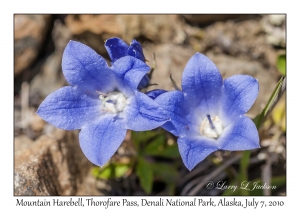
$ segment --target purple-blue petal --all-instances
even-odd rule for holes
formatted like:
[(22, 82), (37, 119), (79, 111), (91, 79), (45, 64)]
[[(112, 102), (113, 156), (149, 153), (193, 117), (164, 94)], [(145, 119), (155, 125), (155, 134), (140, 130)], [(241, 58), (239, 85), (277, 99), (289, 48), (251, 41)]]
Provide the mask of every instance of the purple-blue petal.
[(162, 127), (171, 133), (176, 136), (185, 136), (187, 132), (190, 132), (189, 124), (190, 124), (189, 120), (187, 119), (188, 111), (188, 107), (186, 103), (185, 105), (184, 95), (182, 91), (174, 90), (176, 91), (172, 91), (164, 93), (158, 96), (155, 100), (160, 106), (162, 108), (167, 112), (171, 119), (171, 121), (166, 122)]
[(126, 85), (133, 89), (137, 89), (138, 86), (145, 75), (150, 69), (150, 67), (140, 60), (131, 56), (126, 56), (119, 59), (114, 62), (111, 68)]
[(113, 90), (115, 87), (115, 77), (114, 73), (109, 68), (104, 58), (99, 55), (93, 50), (89, 47), (81, 43), (74, 41), (70, 41), (66, 47), (63, 54), (62, 63), (62, 69), (65, 77), (69, 84), (73, 86), (78, 86), (78, 88), (82, 89), (90, 93), (95, 93), (96, 91), (105, 92)]
[(145, 94), (148, 96), (153, 99), (157, 98), (158, 96), (168, 91), (160, 89), (155, 89), (150, 91), (149, 91)]
[(101, 116), (100, 108), (101, 104), (99, 98), (94, 98), (83, 93), (77, 90), (76, 88), (68, 86), (60, 89), (47, 96), (45, 100), (42, 102), (37, 111), (37, 114), (47, 122), (57, 127), (62, 129), (69, 130), (79, 129)]
[(221, 100), (222, 108), (222, 112), (224, 116), (223, 118), (229, 120), (234, 119), (240, 115), (245, 114), (251, 107), (255, 101), (258, 95), (259, 87), (258, 81), (254, 78), (250, 76), (246, 75), (235, 75), (224, 80), (223, 96)]
[(114, 37), (116, 38), (111, 38), (107, 40), (106, 40), (104, 45), (107, 51), (112, 62), (114, 62), (118, 59), (127, 55), (128, 49), (129, 47), (122, 39), (118, 38)]
[(209, 114), (215, 114), (211, 112), (218, 109), (218, 103), (221, 92), (222, 84), (222, 78), (220, 73), (215, 64), (207, 57), (200, 53), (196, 53), (188, 62), (184, 70), (182, 78), (182, 89), (188, 98), (189, 102), (192, 106), (198, 106), (200, 110), (204, 115)]
[(123, 121), (113, 118), (112, 115), (106, 115), (105, 117), (101, 118), (86, 126), (82, 129), (79, 135), (80, 146), (85, 156), (94, 164), (99, 166), (103, 166), (114, 154), (117, 150), (123, 141), (125, 137), (126, 133), (126, 129), (124, 128)]
[(142, 79), (139, 84), (138, 87), (138, 89), (146, 88), (150, 81), (150, 79), (147, 73)]
[(236, 122), (228, 127), (220, 137), (219, 142), (219, 149), (232, 151), (245, 150), (251, 150), (260, 147), (259, 142), (259, 137), (257, 129), (255, 125), (252, 120), (245, 116), (241, 116)]
[(155, 101), (146, 95), (140, 92), (136, 91), (135, 93), (135, 97), (131, 98), (130, 104), (124, 109), (125, 112), (126, 128), (131, 130), (138, 131), (152, 130), (160, 126), (169, 120), (170, 118), (167, 114), (167, 112), (158, 105)]
[(181, 155), (183, 161), (186, 167), (190, 170), (192, 170), (197, 164), (203, 160), (214, 151), (219, 150), (215, 141), (200, 137), (197, 138), (181, 137), (177, 140), (179, 151)]
[(142, 45), (141, 47), (140, 43), (135, 40), (132, 40), (128, 49), (128, 55), (132, 56), (141, 60), (144, 62), (145, 62), (145, 58), (143, 52)]

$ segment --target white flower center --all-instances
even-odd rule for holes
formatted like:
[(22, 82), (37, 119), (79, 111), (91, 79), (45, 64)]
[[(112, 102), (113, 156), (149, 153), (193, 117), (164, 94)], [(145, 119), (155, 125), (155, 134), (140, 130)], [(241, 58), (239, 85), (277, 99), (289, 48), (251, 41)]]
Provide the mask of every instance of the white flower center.
[(217, 138), (222, 134), (223, 130), (223, 126), (222, 122), (218, 116), (211, 118), (210, 115), (205, 115), (207, 116), (202, 122), (200, 126), (200, 134), (209, 138)]
[(112, 93), (105, 94), (101, 94), (99, 97), (99, 98), (102, 102), (102, 104), (103, 110), (108, 112), (115, 113), (122, 112), (125, 107), (127, 104), (127, 98), (120, 92), (110, 92)]

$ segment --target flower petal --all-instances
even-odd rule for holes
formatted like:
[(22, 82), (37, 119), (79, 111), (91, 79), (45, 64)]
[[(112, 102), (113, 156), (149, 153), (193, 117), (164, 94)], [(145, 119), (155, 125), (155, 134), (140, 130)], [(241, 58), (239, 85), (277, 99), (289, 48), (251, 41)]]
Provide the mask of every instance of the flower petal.
[(247, 112), (251, 107), (255, 101), (258, 95), (259, 87), (258, 81), (254, 78), (250, 76), (246, 75), (235, 75), (224, 80), (224, 85), (222, 101), (222, 107), (223, 113), (225, 119), (233, 119), (238, 116)]
[(188, 131), (189, 133), (189, 126), (190, 122), (187, 119), (188, 112), (186, 104), (185, 105), (184, 95), (182, 91), (176, 91), (167, 92), (162, 94), (158, 96), (155, 100), (160, 106), (162, 108), (167, 111), (167, 112), (171, 119), (171, 121), (165, 123), (162, 127), (176, 136), (184, 136)]
[(150, 67), (140, 60), (131, 56), (125, 56), (115, 61), (112, 66), (112, 70), (123, 80), (125, 84), (134, 89), (136, 89), (141, 81), (145, 75), (150, 69)]
[(89, 123), (101, 116), (100, 109), (101, 104), (99, 98), (94, 98), (83, 93), (77, 90), (76, 88), (68, 86), (60, 89), (47, 96), (46, 98), (39, 107), (37, 111), (37, 114), (49, 123), (59, 128), (67, 130), (79, 129), (83, 127), (84, 125)]
[(104, 45), (107, 51), (112, 62), (114, 62), (118, 59), (127, 55), (127, 52), (129, 47), (122, 39), (115, 37), (116, 38), (111, 38), (107, 40), (106, 40)]
[(147, 96), (153, 99), (157, 98), (158, 96), (162, 94), (168, 92), (165, 90), (159, 89), (155, 89), (150, 91), (149, 91), (145, 93)]
[(114, 73), (109, 68), (104, 58), (99, 55), (93, 50), (89, 47), (83, 44), (74, 41), (70, 41), (66, 47), (63, 54), (62, 63), (62, 67), (64, 75), (69, 84), (73, 86), (77, 86), (83, 90), (88, 91), (92, 93), (96, 91), (105, 92), (110, 91), (114, 88), (114, 81), (115, 77)]
[(184, 70), (182, 78), (182, 89), (189, 99), (191, 104), (194, 106), (199, 106), (201, 110), (199, 111), (205, 115), (208, 114), (216, 114), (214, 113), (210, 113), (217, 109), (219, 97), (221, 92), (222, 84), (222, 78), (220, 73), (215, 64), (208, 58), (202, 54), (196, 53), (188, 62)]
[(119, 120), (115, 120), (111, 115), (107, 115), (100, 119), (98, 119), (92, 123), (84, 127), (81, 131), (79, 135), (80, 145), (83, 152), (88, 159), (94, 164), (99, 166), (103, 166), (113, 155), (117, 150), (123, 141), (126, 134), (126, 130), (123, 125), (123, 122)]
[(128, 55), (130, 55), (143, 61), (144, 62), (145, 62), (145, 58), (143, 52), (142, 47), (139, 42), (135, 41), (137, 40), (132, 40), (131, 44), (130, 42), (130, 47), (128, 49)]
[(190, 170), (192, 170), (198, 163), (204, 159), (210, 154), (218, 149), (216, 142), (213, 141), (215, 140), (210, 140), (200, 137), (196, 138), (180, 137), (177, 142), (178, 144), (179, 151), (181, 155), (183, 161), (186, 167)]
[(138, 89), (141, 89), (146, 88), (149, 83), (150, 79), (148, 75), (149, 74), (145, 74), (145, 75), (140, 82), (138, 86)]
[(137, 131), (141, 131), (150, 130), (159, 127), (170, 119), (166, 111), (159, 106), (156, 102), (146, 95), (140, 92), (136, 91), (135, 93), (135, 97), (131, 99), (131, 100), (130, 104), (126, 107), (126, 110), (124, 110), (126, 114), (126, 128), (132, 130)]
[(251, 150), (260, 147), (259, 142), (259, 138), (257, 129), (255, 125), (252, 120), (247, 117), (243, 116), (238, 120), (232, 126), (225, 130), (221, 137), (220, 136), (219, 149), (220, 149), (232, 151), (241, 150)]

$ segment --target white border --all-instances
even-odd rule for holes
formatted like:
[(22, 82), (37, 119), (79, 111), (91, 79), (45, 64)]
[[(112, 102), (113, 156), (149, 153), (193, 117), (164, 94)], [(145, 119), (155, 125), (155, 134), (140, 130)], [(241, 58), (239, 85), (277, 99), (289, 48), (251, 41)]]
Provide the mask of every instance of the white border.
[[(267, 201), (276, 200), (285, 202), (284, 209), (290, 207), (298, 206), (299, 198), (299, 182), (297, 176), (299, 173), (299, 147), (298, 147), (300, 140), (298, 132), (299, 128), (298, 118), (299, 112), (299, 92), (298, 87), (300, 75), (299, 60), (299, 21), (299, 11), (296, 3), (284, 1), (259, 0), (245, 1), (236, 0), (232, 1), (193, 1), (189, 0), (179, 1), (163, 1), (159, 0), (143, 1), (115, 1), (111, 0), (103, 1), (59, 1), (55, 0), (47, 1), (38, 1), (29, 0), (25, 1), (1, 1), (0, 6), (1, 14), (0, 18), (1, 28), (0, 38), (1, 44), (1, 80), (0, 87), (2, 99), (0, 112), (1, 120), (1, 140), (2, 144), (0, 148), (1, 184), (1, 192), (0, 207), (16, 208), (16, 199), (21, 197), (13, 197), (13, 91), (13, 13), (60, 13), (64, 14), (71, 13), (140, 13), (171, 13), (175, 14), (180, 13), (255, 13), (259, 14), (264, 13), (287, 13), (287, 83), (287, 161), (287, 196), (283, 197), (254, 197), (259, 201)], [(129, 197), (128, 199), (135, 199), (139, 200), (144, 197)], [(113, 199), (120, 200), (125, 197), (113, 197)], [(55, 197), (42, 197), (42, 199), (52, 199)], [(29, 200), (36, 199), (31, 197), (23, 197)], [(122, 207), (122, 209), (131, 209), (134, 207)], [(64, 197), (59, 199), (69, 200), (69, 197)], [(214, 201), (220, 199), (220, 197), (213, 197)], [(238, 197), (239, 200), (243, 200), (247, 197)], [(99, 207), (90, 207), (94, 209), (103, 209)], [(153, 209), (153, 207), (144, 207), (144, 209)], [(180, 209), (183, 207), (172, 207), (176, 209)], [(231, 199), (234, 197), (226, 197), (226, 199)], [(75, 207), (63, 207), (69, 209)], [(229, 209), (234, 207), (222, 207)], [(183, 199), (190, 199), (190, 197), (182, 198)], [(202, 199), (209, 199), (209, 197), (205, 197)], [(274, 207), (271, 209), (278, 209), (278, 207)]]

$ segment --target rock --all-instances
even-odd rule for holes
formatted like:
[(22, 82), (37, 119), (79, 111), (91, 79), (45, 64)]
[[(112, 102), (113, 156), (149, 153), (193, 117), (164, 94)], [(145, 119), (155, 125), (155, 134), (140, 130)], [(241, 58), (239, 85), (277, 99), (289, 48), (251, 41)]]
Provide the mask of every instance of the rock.
[(66, 24), (76, 39), (86, 44), (101, 54), (106, 54), (106, 51), (103, 45), (105, 40), (112, 37), (118, 37), (129, 43), (134, 39), (141, 41), (145, 40), (156, 43), (166, 43), (170, 42), (180, 44), (184, 42), (186, 38), (186, 36), (182, 28), (183, 21), (181, 19), (179, 15), (91, 15), (87, 14), (85, 15), (68, 15), (65, 20)]
[(34, 77), (31, 83), (30, 90), (31, 94), (32, 93), (38, 94), (41, 98), (44, 98), (53, 92), (65, 85), (66, 85), (66, 81), (63, 75), (61, 67), (62, 53), (55, 52), (48, 56), (43, 66), (42, 67), (41, 72), (35, 76)]
[(71, 32), (76, 35), (81, 34), (87, 31), (99, 35), (103, 34), (104, 39), (110, 38), (114, 36), (118, 36), (128, 42), (130, 42), (134, 37), (144, 36), (148, 39), (154, 42), (160, 43), (161, 42), (168, 42), (177, 40), (178, 42), (182, 43), (184, 38), (179, 38), (176, 36), (182, 36), (181, 27), (181, 23), (180, 19), (178, 15), (68, 15), (65, 21)]
[(203, 52), (212, 52), (215, 54), (227, 54), (232, 56), (240, 60), (248, 60), (259, 61), (270, 74), (273, 78), (278, 79), (280, 75), (277, 70), (276, 65), (277, 53), (267, 40), (263, 24), (266, 16), (259, 16), (253, 19), (249, 19), (242, 22), (237, 22), (229, 20), (223, 23), (219, 22), (211, 25), (206, 28), (205, 33), (204, 39), (202, 41), (202, 49), (199, 49)]
[(75, 195), (79, 187), (83, 182), (92, 165), (83, 154), (79, 146), (78, 139), (78, 132), (74, 131), (64, 131), (56, 128), (52, 135), (44, 135), (37, 139), (29, 148), (25, 149), (20, 153), (15, 153), (15, 169), (14, 176), (15, 180), (14, 189), (14, 194), (23, 196), (28, 195)]
[(41, 69), (40, 73), (35, 76), (32, 81), (30, 87), (30, 92), (37, 94), (42, 98), (44, 98), (53, 92), (65, 85), (68, 85), (63, 75), (61, 67), (62, 57), (63, 51), (66, 46), (71, 38), (71, 34), (67, 27), (62, 24), (59, 20), (54, 21), (54, 26), (52, 34), (52, 38), (54, 42), (55, 47), (55, 51), (51, 55), (47, 57)]
[(217, 21), (224, 21), (229, 19), (244, 18), (251, 15), (232, 14), (204, 14), (198, 15), (200, 14), (194, 15), (196, 14), (185, 14), (187, 15), (182, 15), (187, 21), (188, 22), (192, 24), (197, 24), (201, 25), (210, 24)]
[[(24, 151), (28, 151), (28, 149), (30, 149), (34, 141), (27, 136), (23, 134), (23, 135), (16, 136), (14, 139), (14, 153), (16, 157), (21, 155)], [(16, 161), (18, 160), (15, 160), (15, 165), (18, 165), (21, 164)]]
[(148, 90), (157, 89), (162, 89), (170, 91), (171, 90), (175, 90), (173, 86), (170, 79), (170, 74), (172, 74), (172, 77), (175, 81), (178, 86), (181, 87), (181, 78), (183, 70), (188, 60), (193, 56), (195, 52), (193, 49), (179, 45), (168, 44), (164, 44), (156, 45), (148, 44), (143, 48), (145, 56), (148, 61), (148, 66), (152, 66), (154, 61), (153, 57), (153, 53), (155, 53), (156, 63), (156, 67), (152, 75), (151, 81), (150, 83), (158, 85), (148, 87)]
[(34, 162), (30, 162), (23, 164), (15, 169), (14, 174), (14, 196), (31, 196), (58, 195), (61, 190), (60, 186), (57, 179), (58, 173), (54, 166), (54, 162), (53, 164), (51, 153), (50, 155), (48, 150), (46, 153), (40, 156), (38, 160)]
[(24, 70), (31, 65), (36, 58), (39, 53), (39, 51), (47, 33), (50, 25), (51, 15), (27, 15), (22, 14), (14, 16), (14, 76), (18, 75)]
[(263, 17), (262, 24), (266, 33), (267, 33), (267, 41), (271, 44), (275, 46), (277, 46), (285, 48), (286, 46), (286, 15), (267, 15)]
[(36, 114), (34, 114), (30, 123), (30, 125), (31, 129), (35, 132), (41, 132), (43, 130), (46, 123), (41, 117)]
[[(77, 34), (75, 35), (81, 34), (86, 31), (89, 31), (95, 34), (99, 34), (106, 33), (113, 35), (117, 35), (121, 33), (122, 29), (119, 24), (116, 20), (117, 19), (117, 15), (94, 15), (86, 14), (84, 15), (68, 15), (65, 20), (66, 24), (72, 33), (73, 34)], [(136, 23), (132, 21), (131, 25), (136, 25)]]
[(88, 175), (84, 177), (82, 182), (78, 187), (78, 189), (76, 193), (76, 196), (83, 196), (81, 195), (93, 196), (104, 195), (98, 190), (102, 188), (98, 186), (96, 182), (106, 183), (107, 185), (107, 181), (105, 180), (96, 180), (94, 176), (93, 176), (91, 172), (87, 174)]
[(286, 19), (286, 15), (283, 15), (275, 14), (273, 15), (269, 15), (265, 16), (268, 17), (269, 21), (272, 25), (279, 26), (281, 26), (284, 22), (285, 24)]

